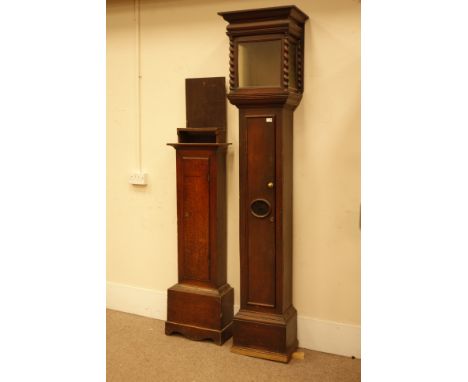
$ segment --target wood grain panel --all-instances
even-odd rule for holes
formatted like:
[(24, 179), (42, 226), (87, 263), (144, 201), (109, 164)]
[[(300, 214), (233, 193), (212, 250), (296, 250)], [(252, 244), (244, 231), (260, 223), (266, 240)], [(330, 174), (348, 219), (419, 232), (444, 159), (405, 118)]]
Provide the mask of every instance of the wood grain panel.
[[(276, 290), (275, 284), (276, 270), (275, 264), (276, 260), (275, 251), (275, 191), (267, 186), (269, 182), (275, 182), (275, 125), (273, 117), (260, 116), (247, 118), (247, 159), (249, 166), (247, 171), (248, 197), (247, 229), (248, 235), (247, 243), (248, 259), (248, 303), (254, 305), (274, 307)], [(261, 218), (255, 216), (251, 213), (250, 204), (257, 199), (263, 199), (269, 202), (272, 210), (268, 216)]]
[(184, 278), (193, 280), (210, 281), (210, 256), (209, 249), (210, 245), (209, 234), (209, 174), (210, 158), (187, 157), (183, 157), (183, 199), (181, 216), (184, 221), (183, 228), (183, 268)]
[(197, 128), (216, 127), (226, 128), (226, 100), (225, 77), (211, 77), (209, 78), (196, 78), (186, 79), (186, 117), (187, 127)]

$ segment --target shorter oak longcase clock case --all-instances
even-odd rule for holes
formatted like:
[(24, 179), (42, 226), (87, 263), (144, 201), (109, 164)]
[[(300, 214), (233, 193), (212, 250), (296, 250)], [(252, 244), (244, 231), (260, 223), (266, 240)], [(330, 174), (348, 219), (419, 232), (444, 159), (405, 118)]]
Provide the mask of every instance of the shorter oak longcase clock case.
[(240, 246), (241, 279), (240, 310), (233, 320), (233, 352), (276, 361), (289, 362), (291, 355), (297, 348), (297, 313), (292, 301), (292, 230), (293, 112), (301, 101), (303, 89), (304, 26), (308, 17), (294, 5), (269, 8), (224, 12), (219, 13), (228, 23), (230, 84), (229, 101), (239, 108)]
[(178, 129), (178, 143), (169, 143), (176, 151), (177, 187), (178, 254), (178, 283), (168, 289), (168, 308), (165, 329), (166, 334), (179, 333), (193, 340), (211, 339), (220, 345), (232, 336), (232, 327), (234, 290), (227, 284), (226, 269), (226, 151), (229, 144), (225, 142), (226, 132), (226, 94), (224, 77), (186, 79), (186, 103), (187, 127)]

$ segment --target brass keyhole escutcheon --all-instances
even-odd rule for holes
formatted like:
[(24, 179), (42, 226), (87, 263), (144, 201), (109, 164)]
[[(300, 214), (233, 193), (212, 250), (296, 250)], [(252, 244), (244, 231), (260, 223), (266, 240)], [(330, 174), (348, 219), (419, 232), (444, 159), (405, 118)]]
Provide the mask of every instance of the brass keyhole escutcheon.
[(267, 187), (271, 189), (274, 187), (274, 183), (272, 182), (268, 182)]

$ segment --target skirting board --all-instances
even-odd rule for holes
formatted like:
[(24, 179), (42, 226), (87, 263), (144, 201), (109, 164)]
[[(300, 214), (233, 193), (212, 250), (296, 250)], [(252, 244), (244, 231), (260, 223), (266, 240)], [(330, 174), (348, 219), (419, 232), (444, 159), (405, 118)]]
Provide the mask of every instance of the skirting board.
[[(298, 315), (298, 338), (300, 347), (323, 352), (346, 356), (353, 356), (357, 358), (361, 358), (360, 339), (360, 326), (321, 320), (305, 316)], [(166, 320), (167, 301), (167, 295), (166, 291), (160, 291), (131, 286), (112, 282), (107, 282), (107, 308), (161, 320)], [(234, 306), (235, 314), (238, 310), (240, 306)]]

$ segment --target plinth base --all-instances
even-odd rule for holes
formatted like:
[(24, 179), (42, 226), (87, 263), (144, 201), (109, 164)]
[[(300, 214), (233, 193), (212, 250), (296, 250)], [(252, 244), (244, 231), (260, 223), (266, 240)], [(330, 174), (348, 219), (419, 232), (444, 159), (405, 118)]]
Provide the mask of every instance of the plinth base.
[(195, 340), (211, 339), (216, 344), (221, 345), (232, 336), (232, 326), (233, 310), (234, 290), (227, 284), (217, 289), (202, 288), (184, 284), (177, 284), (168, 289), (168, 309), (167, 320), (165, 326), (165, 333), (168, 335), (175, 333), (179, 333), (190, 339)]
[(295, 352), (298, 346), (297, 335), (297, 312), (292, 306), (283, 314), (270, 314), (247, 310), (240, 310), (233, 320), (233, 345), (231, 349), (232, 352), (254, 357), (287, 363), (290, 361), (292, 353)]
[(228, 324), (226, 327), (221, 330), (215, 330), (180, 324), (175, 323), (166, 321), (165, 326), (165, 334), (170, 335), (174, 333), (178, 333), (182, 335), (191, 340), (198, 340), (211, 339), (216, 345), (221, 345), (232, 336), (232, 323)]

